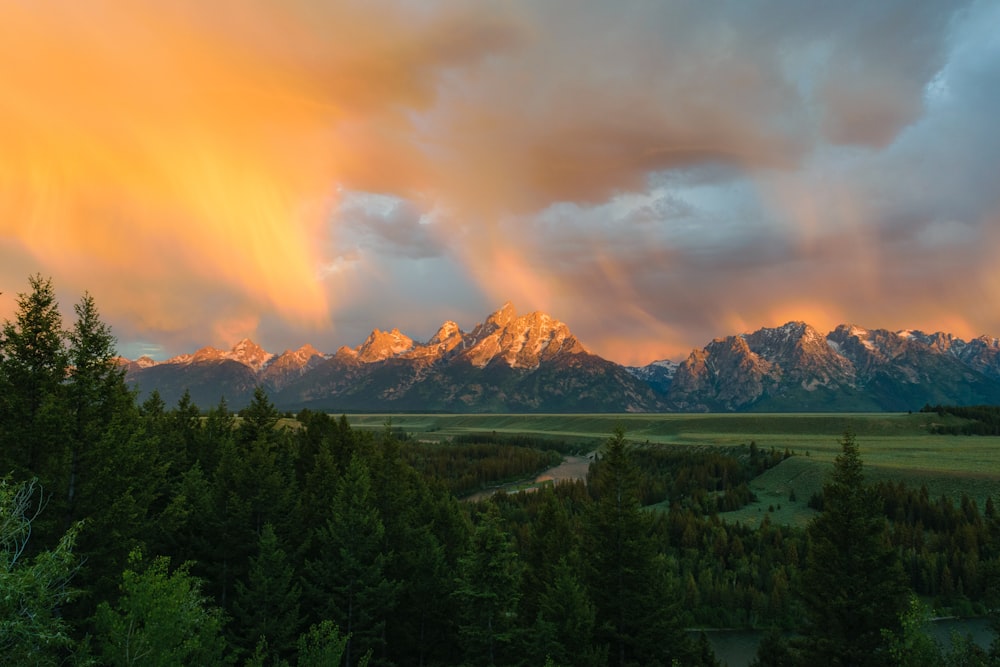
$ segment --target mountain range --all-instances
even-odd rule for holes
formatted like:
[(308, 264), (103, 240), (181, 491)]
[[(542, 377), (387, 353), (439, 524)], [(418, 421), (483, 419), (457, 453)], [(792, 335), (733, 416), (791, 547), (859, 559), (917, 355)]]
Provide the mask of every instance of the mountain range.
[(208, 409), (224, 398), (231, 409), (247, 405), (257, 385), (264, 387), (277, 408), (291, 410), (306, 408), (335, 412), (376, 411), (463, 412), (566, 412), (907, 411), (929, 404), (1000, 404), (1000, 340), (983, 336), (967, 342), (949, 334), (869, 329), (844, 324), (825, 335), (802, 321), (716, 339), (679, 362), (659, 361), (640, 367), (625, 367), (588, 352), (564, 323), (540, 311), (520, 316), (509, 302), (466, 333), (455, 322), (445, 322), (427, 343), (417, 342), (397, 329), (375, 330), (361, 345), (326, 354), (309, 345), (277, 355), (244, 338), (229, 351), (208, 347), (161, 362), (146, 357), (121, 362), (127, 366), (126, 377), (144, 399), (154, 390), (171, 406), (187, 391), (195, 404)]

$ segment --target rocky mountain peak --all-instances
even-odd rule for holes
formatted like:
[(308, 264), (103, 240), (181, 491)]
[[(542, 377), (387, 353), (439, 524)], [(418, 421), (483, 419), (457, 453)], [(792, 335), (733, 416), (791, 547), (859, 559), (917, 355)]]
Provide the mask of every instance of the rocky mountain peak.
[(502, 329), (517, 317), (516, 311), (511, 301), (507, 301), (496, 311), (489, 316), (485, 323), (487, 326), (492, 325), (498, 329)]
[(325, 356), (311, 345), (307, 344), (296, 350), (287, 350), (270, 361), (260, 374), (268, 386), (279, 390), (295, 379), (301, 376), (324, 360)]
[(334, 356), (341, 359), (348, 358), (352, 358), (356, 359), (358, 356), (358, 350), (349, 347), (345, 345), (341, 345), (337, 350)]
[(246, 338), (227, 351), (209, 347), (159, 363), (145, 357), (125, 365), (128, 379), (139, 387), (156, 388), (172, 403), (187, 387), (203, 406), (224, 395), (235, 405), (249, 401), (255, 386), (263, 383), (283, 405), (370, 409), (385, 406), (422, 410), (434, 406), (457, 411), (493, 410), (581, 409), (722, 411), (907, 410), (929, 403), (975, 404), (1000, 402), (1000, 339), (982, 336), (967, 342), (946, 333), (927, 334), (918, 330), (890, 331), (843, 324), (825, 337), (804, 322), (793, 321), (780, 326), (716, 339), (678, 365), (668, 361), (627, 369), (587, 353), (565, 324), (539, 310), (519, 317), (509, 301), (467, 334), (453, 321), (444, 322), (427, 344), (418, 344), (398, 330), (374, 330), (361, 347), (341, 347), (334, 356), (322, 354), (309, 344), (276, 357)]
[(153, 358), (147, 355), (143, 355), (134, 362), (138, 368), (148, 368), (156, 365), (157, 363)]
[(260, 371), (271, 361), (277, 356), (267, 352), (258, 345), (248, 338), (244, 338), (237, 343), (225, 357), (244, 364), (256, 371)]
[(786, 368), (806, 363), (811, 359), (827, 357), (834, 354), (824, 336), (806, 322), (793, 321), (776, 328), (762, 328), (750, 334), (741, 335), (753, 352), (770, 361), (778, 363)]
[(541, 362), (561, 353), (578, 353), (586, 351), (573, 335), (565, 324), (540, 311), (517, 317), (512, 305), (508, 302), (482, 325), (477, 326), (472, 335), (472, 347), (464, 354), (475, 367), (484, 367), (498, 357), (502, 359), (512, 368), (537, 368)]
[(450, 320), (443, 323), (432, 338), (428, 341), (428, 345), (438, 345), (453, 340), (456, 336), (461, 338), (462, 332), (456, 322)]
[(375, 329), (358, 349), (358, 357), (361, 361), (370, 363), (387, 359), (396, 356), (413, 348), (413, 340), (401, 332), (397, 327), (388, 332)]
[(290, 366), (301, 366), (306, 364), (315, 358), (325, 358), (325, 356), (310, 344), (306, 344), (295, 350), (286, 350), (282, 354), (277, 356), (270, 364), (271, 367), (279, 365)]
[(180, 363), (188, 363), (203, 362), (218, 361), (226, 358), (226, 352), (210, 346), (206, 346), (196, 350), (192, 355), (182, 355), (169, 361), (177, 360)]

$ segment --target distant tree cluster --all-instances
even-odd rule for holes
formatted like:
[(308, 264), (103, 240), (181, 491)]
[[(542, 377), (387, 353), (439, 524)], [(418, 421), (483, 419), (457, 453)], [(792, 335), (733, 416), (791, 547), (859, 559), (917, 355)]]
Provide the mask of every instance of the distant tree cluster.
[(1000, 605), (1000, 518), (991, 500), (982, 514), (971, 500), (954, 505), (899, 486), (865, 484), (858, 447), (849, 433), (823, 495), (823, 511), (806, 531), (765, 521), (757, 528), (723, 521), (717, 513), (750, 501), (750, 479), (790, 454), (748, 447), (687, 449), (631, 445), (619, 429), (604, 443), (585, 480), (562, 483), (531, 493), (499, 493), (482, 502), (460, 502), (455, 494), (535, 471), (560, 459), (544, 442), (492, 440), (431, 445), (402, 439), (389, 427), (375, 434), (352, 429), (346, 418), (303, 410), (289, 429), (262, 388), (238, 416), (223, 402), (202, 413), (186, 395), (169, 407), (154, 393), (140, 405), (125, 384), (111, 333), (88, 294), (76, 305), (74, 325), (65, 331), (50, 281), (34, 276), (0, 339), (0, 664), (63, 665), (717, 665), (707, 640), (686, 627), (772, 627), (794, 633), (791, 642), (775, 632), (762, 643), (757, 664), (838, 665), (997, 664), (1000, 646), (989, 653), (960, 638), (948, 651), (928, 640), (915, 591), (953, 609), (996, 610)]
[(985, 405), (969, 406), (935, 406), (925, 405), (920, 411), (924, 413), (936, 413), (941, 416), (950, 415), (966, 421), (956, 424), (933, 424), (933, 432), (943, 434), (993, 436), (1000, 436), (1000, 406)]

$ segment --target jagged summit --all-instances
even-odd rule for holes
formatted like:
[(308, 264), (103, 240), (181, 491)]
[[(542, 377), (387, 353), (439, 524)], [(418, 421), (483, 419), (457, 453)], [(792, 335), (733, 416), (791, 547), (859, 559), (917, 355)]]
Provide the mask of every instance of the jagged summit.
[(129, 380), (146, 392), (157, 389), (169, 404), (187, 388), (200, 406), (212, 406), (224, 395), (234, 407), (249, 400), (255, 387), (263, 383), (281, 405), (293, 408), (483, 411), (663, 411), (833, 411), (918, 409), (925, 404), (1000, 404), (1000, 339), (983, 336), (966, 341), (944, 332), (929, 334), (913, 328), (895, 331), (844, 324), (824, 335), (802, 320), (715, 339), (678, 364), (663, 361), (629, 369), (588, 353), (564, 323), (541, 311), (520, 315), (508, 301), (467, 333), (454, 321), (445, 321), (426, 343), (417, 342), (396, 328), (386, 331), (375, 329), (359, 347), (340, 347), (335, 354), (324, 354), (309, 345), (274, 356), (249, 339), (240, 340), (229, 352), (209, 347), (159, 363), (145, 357), (133, 362), (123, 360)]
[(486, 321), (487, 326), (492, 325), (497, 328), (503, 328), (518, 316), (511, 301), (506, 301), (500, 308), (489, 316)]
[(476, 327), (470, 335), (473, 343), (463, 355), (474, 366), (482, 368), (499, 358), (512, 368), (536, 368), (544, 361), (562, 353), (582, 353), (587, 351), (571, 333), (567, 325), (539, 311), (518, 317), (512, 304), (507, 302), (487, 319), (485, 323)]
[(428, 345), (435, 345), (447, 342), (457, 336), (461, 336), (461, 330), (455, 322), (450, 320), (443, 323), (433, 337), (428, 341)]
[(273, 358), (260, 375), (265, 384), (275, 389), (280, 389), (287, 385), (324, 360), (325, 356), (311, 345), (307, 344), (295, 350), (288, 350)]
[(235, 344), (231, 350), (227, 351), (210, 346), (202, 347), (192, 354), (180, 355), (167, 360), (162, 364), (189, 364), (193, 363), (218, 362), (229, 360), (238, 362), (247, 366), (256, 371), (262, 370), (276, 355), (268, 353), (250, 339), (244, 338)]
[(414, 343), (411, 338), (400, 332), (397, 327), (388, 332), (375, 329), (357, 350), (359, 359), (364, 362), (377, 362), (396, 356), (413, 348)]
[(136, 360), (135, 363), (138, 367), (143, 368), (147, 368), (156, 365), (157, 362), (151, 357), (147, 355), (143, 355)]
[(235, 345), (229, 353), (222, 355), (226, 358), (241, 362), (248, 366), (256, 371), (262, 370), (268, 363), (274, 359), (276, 355), (269, 353), (248, 338), (244, 338)]

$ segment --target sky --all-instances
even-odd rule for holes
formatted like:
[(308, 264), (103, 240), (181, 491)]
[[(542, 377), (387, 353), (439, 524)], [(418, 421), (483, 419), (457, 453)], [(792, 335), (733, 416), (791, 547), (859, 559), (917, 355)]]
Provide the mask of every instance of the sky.
[(310, 343), (325, 352), (360, 344), (372, 329), (396, 328), (424, 342), (448, 319), (468, 331), (508, 300), (521, 313), (541, 310), (566, 323), (589, 351), (626, 365), (683, 357), (715, 338), (801, 319), (825, 333), (843, 322), (873, 328), (946, 331), (965, 338), (1000, 333), (1000, 1), (796, 0), (687, 1), (519, 0), (477, 2), (268, 0), (91, 0), (1, 1), (0, 19), (0, 318), (12, 318), (30, 275), (51, 276), (65, 313), (88, 291), (127, 357), (165, 358), (209, 345), (225, 348), (248, 336), (273, 353)]

